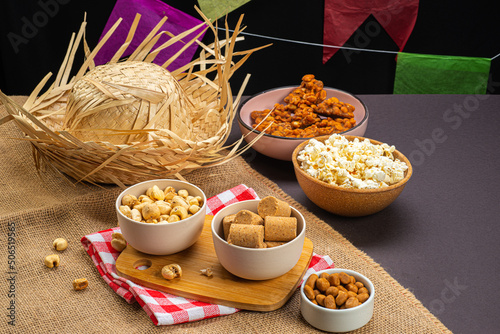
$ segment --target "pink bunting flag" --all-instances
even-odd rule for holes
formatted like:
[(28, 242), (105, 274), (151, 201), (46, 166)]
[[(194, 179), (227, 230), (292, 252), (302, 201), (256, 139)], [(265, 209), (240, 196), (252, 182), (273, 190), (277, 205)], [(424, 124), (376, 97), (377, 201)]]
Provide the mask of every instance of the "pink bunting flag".
[[(324, 19), (324, 31), (323, 42), (325, 45), (338, 46), (343, 46), (346, 42), (359, 27), (371, 14), (385, 30), (398, 46), (400, 51), (402, 51), (414, 27), (417, 16), (419, 4), (419, 0), (359, 0), (355, 1), (341, 0), (325, 0)], [(326, 63), (338, 50), (338, 48), (323, 47), (323, 63)]]
[[(132, 53), (157, 24), (166, 16), (167, 20), (159, 31), (166, 31), (176, 35), (188, 30), (203, 22), (158, 0), (117, 0), (112, 12), (101, 35), (101, 39), (118, 19), (122, 18), (123, 20), (115, 31), (111, 37), (97, 54), (95, 58), (96, 65), (100, 65), (109, 61), (120, 47), (125, 41), (131, 26), (137, 13), (142, 15), (133, 38), (129, 46), (123, 55), (125, 57), (131, 55)], [(189, 63), (192, 59), (197, 49), (198, 44), (193, 44), (183, 52), (167, 69), (172, 71)], [(185, 45), (181, 40), (161, 51), (152, 62), (161, 65)], [(164, 33), (156, 43), (152, 50), (164, 43), (171, 37)], [(185, 42), (189, 41), (202, 31), (203, 28), (185, 37)], [(203, 38), (203, 33), (199, 38)]]

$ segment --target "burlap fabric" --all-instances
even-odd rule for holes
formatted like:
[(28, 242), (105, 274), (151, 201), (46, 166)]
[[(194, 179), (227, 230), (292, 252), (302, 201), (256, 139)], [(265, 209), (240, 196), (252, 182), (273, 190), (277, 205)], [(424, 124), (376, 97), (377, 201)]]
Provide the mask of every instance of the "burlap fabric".
[[(117, 225), (113, 203), (120, 190), (117, 186), (108, 185), (101, 187), (71, 182), (50, 168), (37, 175), (29, 141), (19, 140), (23, 136), (12, 121), (0, 126), (0, 277), (0, 306), (1, 310), (0, 333), (153, 333), (157, 332), (188, 333), (296, 333), (317, 332), (300, 316), (300, 300), (298, 292), (280, 309), (266, 313), (242, 311), (232, 315), (167, 327), (156, 327), (137, 303), (129, 304), (116, 294), (100, 277), (92, 261), (80, 244), (81, 236)], [(204, 189), (208, 197), (242, 183), (253, 188), (261, 197), (272, 195), (284, 199), (303, 213), (308, 223), (307, 237), (311, 239), (316, 253), (330, 256), (338, 267), (348, 268), (361, 272), (372, 280), (377, 290), (373, 320), (355, 333), (449, 333), (448, 329), (436, 318), (409, 292), (368, 256), (354, 247), (350, 242), (282, 191), (277, 185), (256, 172), (240, 157), (224, 165), (191, 173), (187, 179)], [(69, 248), (60, 254), (62, 264), (56, 269), (45, 268), (43, 258), (52, 252), (52, 241), (58, 237), (65, 237), (69, 242)], [(90, 283), (85, 291), (73, 291), (72, 280), (86, 276)], [(25, 97), (13, 97), (18, 102), (24, 101)], [(6, 114), (1, 106), (0, 118)]]

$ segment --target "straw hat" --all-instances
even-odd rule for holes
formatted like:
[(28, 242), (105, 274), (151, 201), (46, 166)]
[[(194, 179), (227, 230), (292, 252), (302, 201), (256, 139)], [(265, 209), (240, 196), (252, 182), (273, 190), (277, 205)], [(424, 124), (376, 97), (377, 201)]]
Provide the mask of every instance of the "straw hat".
[(63, 128), (84, 141), (105, 141), (115, 144), (125, 144), (149, 140), (145, 133), (125, 135), (116, 135), (125, 131), (149, 128), (154, 129), (168, 129), (173, 131), (182, 138), (190, 138), (192, 123), (190, 115), (194, 113), (194, 106), (175, 78), (165, 69), (155, 64), (138, 61), (128, 61), (98, 66), (91, 70), (80, 79), (76, 81), (70, 92)]
[[(106, 65), (95, 66), (93, 58), (114, 32), (120, 23), (120, 18), (91, 52), (83, 37), (86, 24), (85, 19), (78, 34), (73, 34), (65, 58), (55, 79), (46, 92), (40, 94), (52, 74), (47, 75), (33, 91), (24, 105), (20, 106), (0, 91), (0, 98), (9, 114), (0, 124), (12, 119), (32, 142), (36, 167), (40, 170), (42, 166), (51, 166), (79, 182), (84, 181), (92, 183), (115, 183), (122, 187), (149, 179), (177, 177), (183, 179), (182, 175), (196, 169), (222, 164), (247, 149), (253, 143), (240, 147), (243, 137), (231, 147), (223, 146), (230, 132), (235, 112), (249, 76), (245, 80), (234, 98), (229, 81), (235, 70), (239, 68), (253, 52), (263, 48), (234, 52), (235, 45), (240, 39), (242, 17), (231, 35), (227, 32), (224, 40), (217, 38), (217, 30), (207, 18), (199, 11), (204, 20), (202, 24), (178, 35), (168, 34), (172, 37), (162, 45), (152, 50), (161, 34), (159, 30), (167, 18), (162, 19), (127, 60), (121, 59), (133, 36), (141, 15), (136, 16), (126, 41)], [(188, 64), (170, 73), (166, 68), (175, 60), (179, 53), (160, 66), (152, 63), (159, 52), (178, 42), (186, 48), (194, 43), (201, 45), (199, 57)], [(76, 51), (83, 40), (85, 61), (73, 78), (69, 79)], [(206, 29), (211, 29), (214, 34), (214, 43), (205, 46), (198, 40)], [(185, 38), (203, 27), (203, 31), (189, 41)], [(235, 55), (243, 57), (236, 62)]]

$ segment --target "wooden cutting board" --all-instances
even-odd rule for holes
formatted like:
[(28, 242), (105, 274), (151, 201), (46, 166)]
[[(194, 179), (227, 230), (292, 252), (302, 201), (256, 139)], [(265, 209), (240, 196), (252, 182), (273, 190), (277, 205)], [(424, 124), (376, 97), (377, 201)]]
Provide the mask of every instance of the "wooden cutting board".
[[(313, 243), (305, 237), (304, 247), (300, 258), (296, 266), (287, 273), (279, 277), (270, 280), (256, 281), (239, 278), (230, 273), (222, 267), (217, 258), (213, 244), (210, 224), (213, 217), (207, 216), (203, 230), (199, 240), (192, 246), (186, 250), (172, 255), (162, 256), (144, 254), (129, 246), (124, 249), (116, 261), (116, 268), (119, 275), (128, 279), (137, 284), (154, 289), (190, 299), (242, 309), (258, 311), (273, 311), (283, 306), (296, 290), (309, 265), (313, 251)], [(175, 262), (182, 267), (182, 278), (169, 281), (163, 278), (160, 273), (162, 267)], [(211, 268), (214, 276), (210, 277), (201, 274), (200, 269)]]

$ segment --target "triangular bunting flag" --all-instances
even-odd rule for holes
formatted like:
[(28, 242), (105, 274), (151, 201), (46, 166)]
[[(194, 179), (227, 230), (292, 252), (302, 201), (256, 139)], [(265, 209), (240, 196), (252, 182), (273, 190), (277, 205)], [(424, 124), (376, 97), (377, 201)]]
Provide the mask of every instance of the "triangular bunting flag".
[(445, 56), (405, 53), (399, 53), (397, 59), (397, 63), (394, 87), (394, 94), (485, 94), (487, 88), (491, 59), (474, 57)]
[(198, 3), (202, 12), (211, 20), (213, 21), (219, 18), (224, 16), (230, 12), (240, 7), (251, 0), (198, 0)]
[[(134, 21), (136, 14), (142, 14), (133, 38), (129, 46), (123, 56), (129, 56), (139, 45), (153, 28), (165, 17), (168, 18), (159, 31), (166, 31), (171, 33), (176, 36), (202, 23), (202, 21), (191, 16), (166, 4), (159, 0), (117, 0), (112, 12), (101, 35), (101, 39), (106, 33), (116, 22), (121, 17), (123, 20), (111, 37), (95, 57), (96, 66), (108, 62), (119, 48), (125, 42), (128, 33)], [(186, 49), (167, 69), (172, 71), (190, 62), (198, 48), (198, 44), (193, 44)], [(164, 63), (186, 44), (181, 41), (175, 43), (162, 51), (157, 55), (153, 62), (159, 65)], [(164, 43), (171, 37), (164, 33), (155, 45), (152, 50)], [(203, 28), (185, 37), (185, 41), (189, 41), (202, 31)]]
[[(379, 23), (398, 46), (400, 51), (402, 51), (412, 31), (416, 21), (418, 10), (419, 0), (359, 0), (355, 1), (343, 0), (325, 0), (324, 21), (323, 44), (333, 46), (342, 47), (360, 25), (372, 14)], [(338, 50), (339, 48), (323, 47), (323, 63), (326, 63)]]

